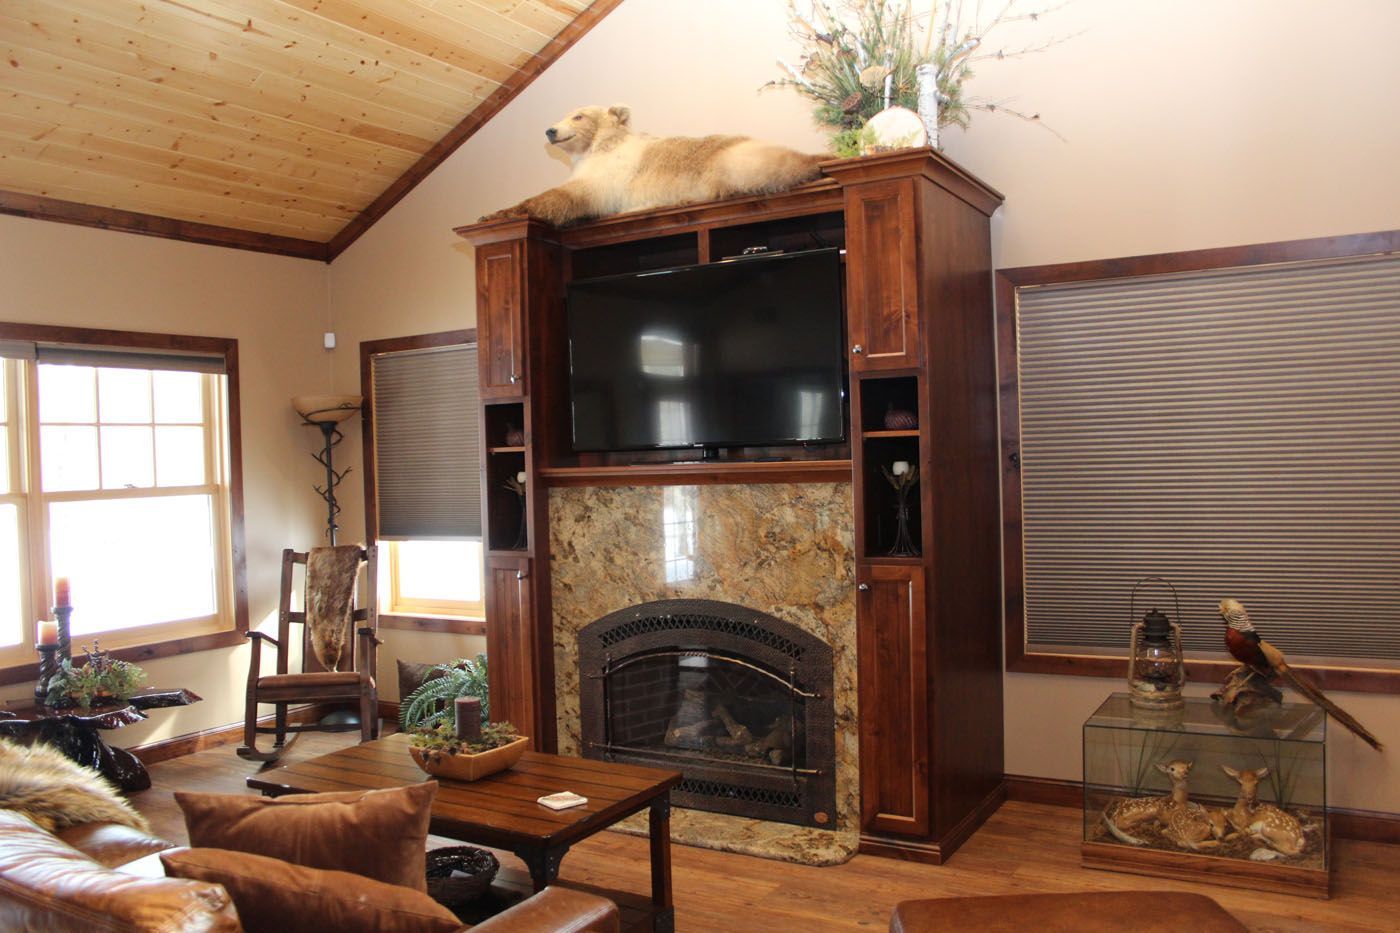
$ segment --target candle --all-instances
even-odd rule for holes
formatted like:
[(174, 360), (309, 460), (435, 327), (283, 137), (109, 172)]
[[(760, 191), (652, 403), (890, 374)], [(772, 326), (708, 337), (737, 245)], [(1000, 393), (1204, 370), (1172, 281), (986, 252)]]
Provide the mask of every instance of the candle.
[(58, 624), (56, 620), (37, 620), (36, 644), (40, 646), (56, 646), (58, 642)]
[(909, 470), (910, 466), (909, 462), (905, 461), (897, 461), (892, 464), (892, 471), (893, 475), (898, 476), (906, 474)]
[(526, 483), (527, 476), (526, 472), (522, 471), (516, 474), (517, 483), (518, 482), (522, 485)]
[(69, 578), (65, 577), (60, 577), (55, 580), (54, 595), (55, 607), (62, 608), (66, 608), (71, 606), (71, 586)]
[(458, 697), (455, 701), (455, 721), (457, 737), (468, 742), (474, 742), (480, 740), (481, 730), (481, 700), (475, 697)]

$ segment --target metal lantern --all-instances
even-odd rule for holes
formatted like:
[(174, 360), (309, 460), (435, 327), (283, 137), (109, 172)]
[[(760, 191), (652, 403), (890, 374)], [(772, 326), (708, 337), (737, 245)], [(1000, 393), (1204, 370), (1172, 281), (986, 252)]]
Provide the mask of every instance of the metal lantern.
[(1130, 600), (1130, 619), (1136, 620), (1135, 602), (1137, 591), (1144, 583), (1155, 582), (1161, 583), (1171, 590), (1176, 608), (1177, 621), (1173, 621), (1154, 607), (1143, 616), (1141, 621), (1132, 621), (1128, 677), (1131, 704), (1137, 708), (1160, 711), (1184, 708), (1182, 688), (1186, 680), (1181, 635), (1179, 599), (1172, 585), (1160, 577), (1146, 577), (1135, 584)]

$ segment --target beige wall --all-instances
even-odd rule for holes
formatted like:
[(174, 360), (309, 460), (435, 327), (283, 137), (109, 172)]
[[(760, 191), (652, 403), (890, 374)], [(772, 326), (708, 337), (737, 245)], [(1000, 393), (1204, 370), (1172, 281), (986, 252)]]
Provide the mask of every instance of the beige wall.
[[(993, 226), (999, 266), (1012, 266), (1400, 228), (1400, 125), (1394, 103), (1400, 68), (1391, 46), (1400, 29), (1400, 5), (1390, 0), (1352, 0), (1322, 8), (1310, 0), (1079, 0), (1040, 22), (996, 35), (1008, 47), (1084, 31), (1067, 43), (1021, 60), (981, 63), (972, 91), (1042, 115), (1066, 140), (1006, 116), (977, 114), (971, 132), (948, 131), (945, 151), (1008, 197)], [(577, 104), (629, 102), (637, 128), (657, 134), (749, 133), (814, 151), (825, 146), (804, 101), (787, 91), (755, 91), (776, 74), (775, 58), (795, 59), (780, 0), (627, 0), (331, 266), (334, 324), (348, 348), (359, 340), (471, 326), (474, 322), (472, 262), (450, 229), (564, 180), (568, 168), (546, 151), (544, 128)], [(1079, 776), (1079, 725), (1114, 683), (1105, 679), (1007, 676), (1007, 771), (1071, 779)], [(1331, 797), (1339, 805), (1400, 811), (1400, 775), (1389, 762), (1334, 731)], [(1343, 700), (1393, 747), (1400, 746), (1400, 698), (1344, 695)], [(337, 356), (337, 382), (352, 386), (357, 362), (346, 352)], [(348, 494), (347, 528), (362, 526), (358, 489)], [(415, 636), (402, 650), (431, 651), (432, 636)]]
[[(310, 262), (0, 215), (0, 320), (237, 338), (239, 342), (248, 582), (251, 624), (274, 632), (281, 548), (315, 543), (325, 521), (312, 487), (318, 467), (307, 454), (315, 447), (314, 432), (301, 426), (288, 401), (292, 395), (325, 390), (330, 375), (319, 355), (326, 308), (325, 266)], [(140, 744), (241, 721), (248, 648), (241, 646), (152, 661), (145, 665), (152, 685), (189, 687), (205, 699), (191, 707), (155, 712), (148, 721), (108, 735), (114, 745)], [(0, 687), (0, 700), (32, 697), (32, 683)], [(77, 612), (98, 612), (101, 607), (78, 605)], [(307, 359), (318, 360), (308, 371)]]

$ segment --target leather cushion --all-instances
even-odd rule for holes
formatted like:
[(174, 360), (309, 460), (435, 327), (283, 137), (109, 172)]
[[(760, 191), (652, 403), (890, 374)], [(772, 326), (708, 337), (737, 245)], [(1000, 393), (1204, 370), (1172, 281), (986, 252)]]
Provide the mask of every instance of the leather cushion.
[(117, 867), (157, 852), (175, 847), (173, 843), (131, 827), (109, 823), (86, 823), (59, 830), (56, 834), (59, 839), (106, 867)]
[(1210, 898), (1204, 895), (1158, 891), (1124, 891), (1062, 894), (1035, 894), (949, 898), (904, 901), (897, 905), (890, 922), (891, 933), (920, 933), (924, 931), (975, 930), (979, 933), (1017, 933), (1029, 929), (1041, 933), (1118, 933), (1128, 928), (1138, 933), (1243, 933), (1246, 928)]
[(555, 933), (619, 933), (620, 917), (617, 906), (611, 901), (591, 894), (553, 885), (470, 929), (484, 933), (524, 933), (528, 931), (545, 931)]
[(216, 884), (172, 878), (137, 877), (104, 867), (16, 812), (0, 811), (0, 929), (34, 931), (144, 931), (189, 931), (193, 933), (240, 930), (239, 920), (228, 892)]
[(322, 688), (336, 686), (358, 686), (362, 676), (354, 671), (319, 671), (317, 672), (275, 675), (260, 677), (257, 681), (257, 688), (264, 689), (295, 687)]
[(192, 847), (219, 848), (262, 855), (312, 868), (349, 872), (422, 892), (426, 891), (426, 839), (437, 783), (431, 781), (397, 788), (348, 792), (290, 795), (278, 798), (177, 792), (174, 796), (183, 812)]
[(340, 871), (314, 869), (263, 856), (225, 850), (197, 848), (164, 853), (160, 857), (170, 876), (220, 884), (230, 892), (245, 929), (252, 932), (284, 933), (289, 930), (325, 930), (340, 933), (425, 933), (457, 931), (464, 927), (455, 915), (423, 893)]

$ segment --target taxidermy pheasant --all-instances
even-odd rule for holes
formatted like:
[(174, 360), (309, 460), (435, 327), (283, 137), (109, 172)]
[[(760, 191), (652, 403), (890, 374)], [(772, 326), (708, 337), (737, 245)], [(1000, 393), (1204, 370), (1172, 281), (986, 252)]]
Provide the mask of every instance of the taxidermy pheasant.
[(1293, 672), (1281, 651), (1258, 635), (1242, 603), (1232, 599), (1224, 599), (1219, 606), (1219, 612), (1226, 625), (1225, 642), (1229, 653), (1239, 662), (1269, 681), (1281, 678), (1300, 693), (1319, 706), (1346, 728), (1378, 751), (1382, 749), (1380, 741), (1353, 717), (1328, 698), (1321, 691)]

